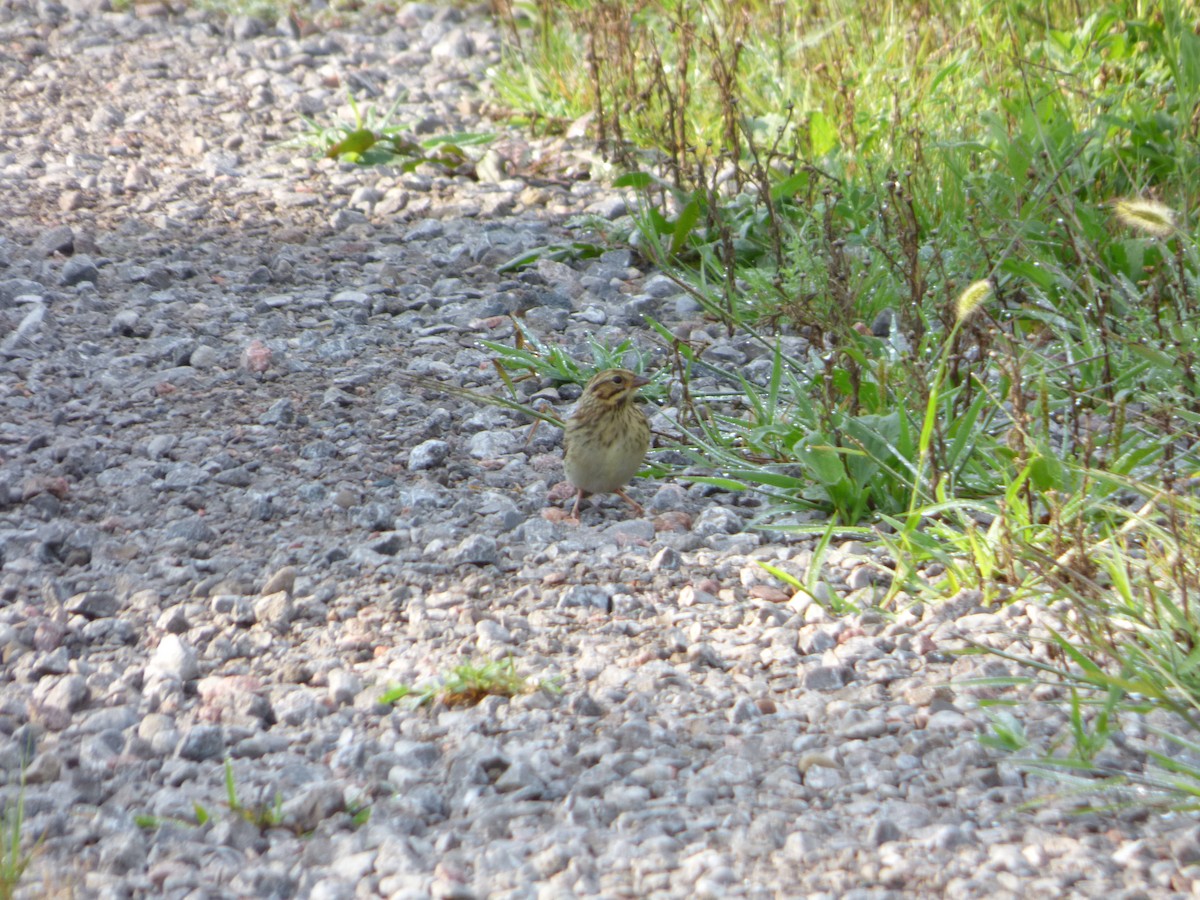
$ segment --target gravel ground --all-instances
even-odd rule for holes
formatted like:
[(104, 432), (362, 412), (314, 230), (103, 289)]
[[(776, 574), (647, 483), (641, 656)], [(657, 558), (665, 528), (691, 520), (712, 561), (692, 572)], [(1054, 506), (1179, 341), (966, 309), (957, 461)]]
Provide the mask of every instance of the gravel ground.
[[(512, 312), (540, 336), (586, 358), (588, 338), (655, 349), (641, 317), (650, 312), (726, 366), (762, 366), (750, 344), (724, 338), (665, 278), (640, 270), (629, 252), (500, 275), (504, 260), (563, 237), (571, 215), (622, 216), (623, 200), (587, 178), (585, 148), (506, 133), (474, 177), (339, 165), (282, 145), (310, 116), (329, 123), (352, 87), (422, 136), (505, 127), (487, 120), (486, 68), (498, 59), (498, 34), (484, 15), (415, 4), (352, 27), (307, 33), (139, 3), (134, 14), (108, 12), (106, 0), (0, 2), (0, 801), (15, 803), (24, 764), (24, 836), (38, 841), (18, 896), (217, 898), (901, 897), (1162, 897), (1200, 893), (1200, 831), (1191, 820), (1019, 808), (1048, 789), (988, 753), (976, 739), (987, 720), (966, 677), (1011, 672), (998, 658), (953, 656), (968, 639), (1025, 653), (1043, 615), (1019, 603), (989, 611), (968, 593), (943, 606), (835, 618), (769, 578), (758, 559), (804, 575), (813, 544), (747, 528), (755, 500), (684, 483), (639, 481), (630, 489), (648, 508), (638, 520), (616, 496), (594, 498), (572, 525), (554, 428), (529, 429), (511, 413), (418, 389), (403, 373), (496, 391), (487, 340), (512, 341)], [(520, 673), (561, 687), (464, 707), (383, 707), (378, 698), (390, 684), (424, 684), (458, 664), (512, 658)], [(835, 547), (824, 572), (830, 590), (867, 604), (880, 590), (881, 559), (852, 542)], [(1046, 747), (1065, 722), (1058, 709), (1019, 706), (1032, 739)], [(535, 388), (564, 413), (578, 393), (546, 383)], [(225, 759), (239, 803), (258, 823), (229, 808)]]

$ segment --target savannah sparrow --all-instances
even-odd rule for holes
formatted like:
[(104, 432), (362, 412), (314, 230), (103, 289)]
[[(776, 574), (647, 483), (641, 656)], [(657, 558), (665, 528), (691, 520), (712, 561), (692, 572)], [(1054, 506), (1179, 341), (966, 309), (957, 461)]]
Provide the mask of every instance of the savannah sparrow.
[(623, 488), (641, 466), (650, 443), (650, 429), (646, 417), (634, 403), (635, 392), (650, 380), (625, 369), (612, 369), (599, 372), (588, 383), (574, 413), (566, 423), (564, 435), (564, 468), (568, 479), (578, 489), (571, 517), (577, 520), (580, 502), (587, 493), (615, 492), (631, 505), (639, 516), (643, 512), (641, 506), (626, 494)]

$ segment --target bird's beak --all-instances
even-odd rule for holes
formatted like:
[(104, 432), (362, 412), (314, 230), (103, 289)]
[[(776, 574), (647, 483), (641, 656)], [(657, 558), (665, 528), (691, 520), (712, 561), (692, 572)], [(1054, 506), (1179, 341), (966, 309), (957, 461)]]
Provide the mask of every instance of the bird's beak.
[(652, 380), (644, 376), (635, 374), (632, 384), (634, 389), (636, 389), (649, 384)]

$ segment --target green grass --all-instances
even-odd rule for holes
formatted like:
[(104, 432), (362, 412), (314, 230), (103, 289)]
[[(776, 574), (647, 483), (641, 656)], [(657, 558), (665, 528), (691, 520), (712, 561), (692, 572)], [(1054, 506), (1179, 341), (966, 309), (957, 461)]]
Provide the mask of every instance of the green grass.
[(18, 793), (15, 802), (9, 802), (0, 807), (0, 900), (11, 900), (15, 895), (20, 882), (32, 859), (31, 853), (23, 847), (25, 816), (25, 773), (26, 767), (23, 762), (21, 770)]
[[(1149, 758), (1186, 759), (1200, 682), (1193, 677), (1200, 620), (1196, 612), (1200, 454), (1200, 260), (1195, 237), (1200, 141), (1192, 112), (1200, 102), (1200, 40), (1196, 2), (1071, 4), (934, 1), (921, 7), (878, 0), (696, 2), (538, 2), (497, 4), (510, 40), (492, 82), (517, 116), (551, 130), (590, 112), (596, 138), (626, 172), (615, 181), (635, 198), (630, 245), (688, 290), (709, 317), (753, 339), (757, 361), (727, 372), (653, 321), (680, 385), (682, 446), (720, 488), (754, 492), (766, 502), (757, 524), (825, 535), (832, 526), (878, 541), (896, 560), (888, 604), (935, 600), (970, 587), (996, 605), (1021, 598), (1066, 606), (1062, 636), (1047, 638), (1063, 665), (1039, 673), (1073, 688), (1068, 729), (1043, 762), (1085, 768), (1129, 714), (1168, 716)], [(1184, 803), (1200, 785), (1200, 768), (1160, 763), (1158, 786)], [(879, 337), (868, 326), (889, 310), (895, 335)], [(1019, 743), (1017, 728), (1001, 723), (997, 743)]]
[[(244, 820), (263, 832), (272, 829), (286, 826), (283, 795), (276, 789), (269, 801), (262, 798), (254, 802), (247, 802), (239, 792), (231, 759), (227, 758), (222, 766), (226, 805), (231, 814)], [(143, 814), (135, 816), (134, 820), (138, 827), (151, 832), (166, 826), (188, 828), (207, 825), (213, 819), (213, 815), (206, 806), (198, 802), (193, 802), (194, 821)], [(346, 810), (354, 827), (365, 825), (370, 819), (370, 805), (364, 798), (347, 805)], [(294, 826), (298, 834), (304, 833)]]
[(465, 664), (453, 667), (446, 675), (421, 687), (400, 685), (389, 688), (381, 697), (381, 702), (390, 705), (406, 700), (417, 706), (427, 706), (437, 701), (449, 707), (474, 706), (488, 696), (512, 697), (541, 690), (557, 693), (557, 683), (550, 679), (532, 683), (517, 672), (513, 658), (508, 657), (502, 660), (478, 664)]
[[(271, 802), (261, 802), (246, 804), (239, 797), (231, 761), (227, 758), (224, 765), (224, 775), (227, 804), (231, 812), (239, 816), (262, 831), (281, 826), (283, 819), (282, 812), (283, 800), (282, 795), (277, 790)], [(198, 820), (202, 825), (207, 818), (200, 819), (201, 808), (197, 805)]]
[(371, 102), (360, 104), (351, 93), (347, 99), (350, 112), (348, 117), (332, 124), (324, 124), (305, 116), (306, 129), (288, 143), (293, 146), (306, 147), (327, 158), (364, 165), (394, 165), (404, 172), (410, 172), (424, 165), (443, 174), (474, 177), (476, 160), (467, 148), (483, 147), (494, 141), (495, 135), (487, 132), (467, 132), (433, 136), (419, 140), (394, 118), (405, 96), (399, 96), (386, 110)]

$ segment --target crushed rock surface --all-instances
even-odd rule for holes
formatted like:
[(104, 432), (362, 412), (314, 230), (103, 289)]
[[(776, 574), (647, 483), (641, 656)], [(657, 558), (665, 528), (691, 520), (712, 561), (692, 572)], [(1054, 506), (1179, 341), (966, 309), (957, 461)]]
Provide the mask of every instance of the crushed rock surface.
[[(499, 59), (499, 32), (481, 11), (412, 4), (341, 27), (273, 26), (147, 3), (119, 13), (94, 0), (0, 2), (0, 801), (24, 800), (23, 830), (34, 857), (17, 896), (212, 898), (908, 897), (1168, 897), (1200, 889), (1200, 832), (1190, 818), (1162, 819), (1134, 811), (1072, 816), (1057, 805), (1020, 808), (1052, 789), (983, 747), (984, 698), (1011, 697), (1032, 740), (1048, 747), (1066, 721), (1056, 707), (964, 680), (1015, 672), (998, 657), (953, 655), (970, 641), (1037, 656), (1038, 611), (1018, 603), (996, 611), (967, 593), (945, 606), (835, 617), (765, 573), (759, 560), (805, 578), (814, 543), (752, 528), (756, 499), (674, 481), (636, 481), (643, 519), (613, 496), (594, 498), (568, 523), (557, 430), (426, 388), (428, 380), (499, 393), (488, 342), (514, 343), (513, 315), (544, 340), (587, 360), (591, 339), (612, 346), (627, 338), (660, 364), (667, 358), (643, 320), (651, 314), (726, 366), (769, 367), (758, 349), (713, 327), (690, 300), (621, 249), (591, 260), (498, 271), (510, 258), (570, 237), (568, 218), (623, 216), (623, 199), (587, 178), (585, 147), (529, 137), (489, 118), (488, 68)], [(284, 142), (347, 115), (348, 90), (420, 137), (493, 130), (500, 135), (470, 171), (341, 165)], [(511, 659), (520, 674), (558, 687), (467, 706), (380, 704), (388, 686), (427, 684), (459, 665)], [(887, 582), (887, 560), (847, 541), (825, 559), (825, 589), (867, 606)], [(566, 413), (579, 389), (531, 380), (518, 388)]]

